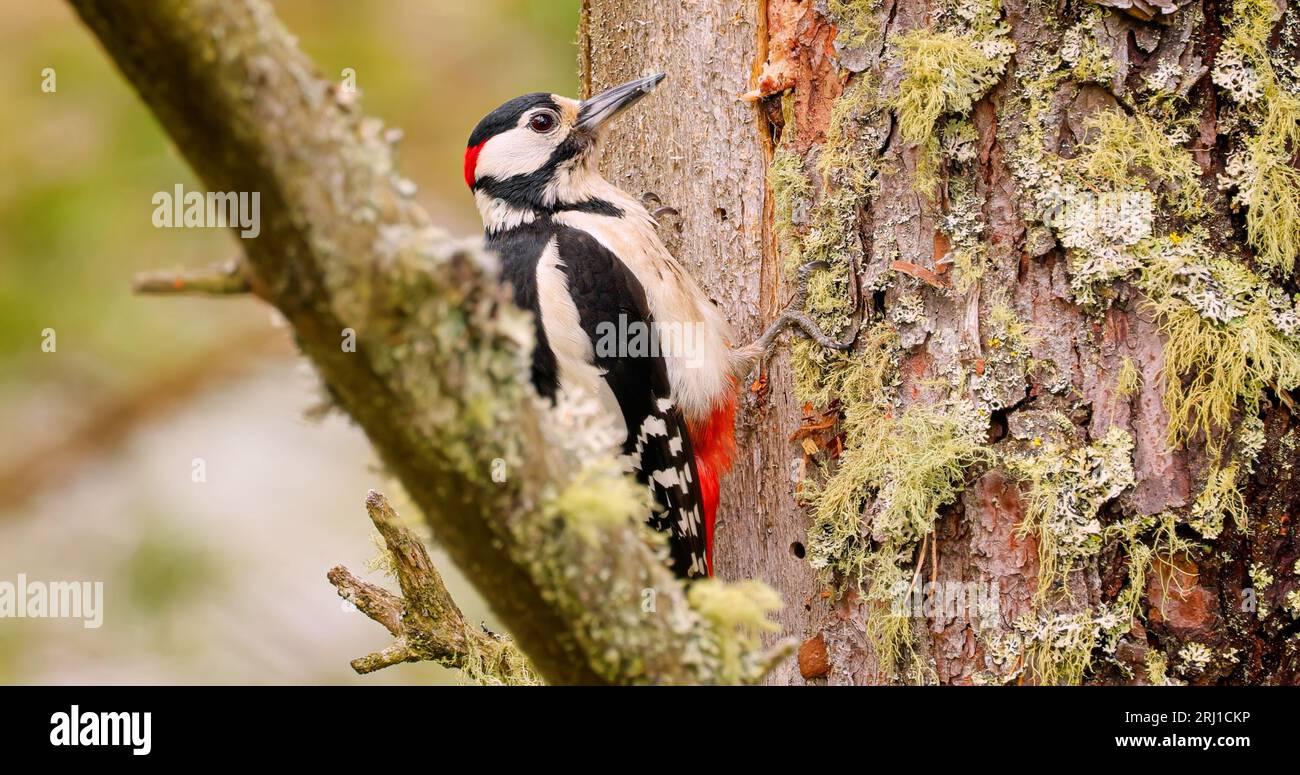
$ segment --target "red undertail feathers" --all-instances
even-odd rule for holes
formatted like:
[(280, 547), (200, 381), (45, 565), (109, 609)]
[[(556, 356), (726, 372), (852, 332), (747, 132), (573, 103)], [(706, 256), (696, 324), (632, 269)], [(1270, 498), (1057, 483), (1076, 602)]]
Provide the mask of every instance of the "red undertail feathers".
[(704, 510), (706, 537), (706, 555), (709, 568), (709, 576), (713, 576), (713, 552), (715, 523), (720, 491), (720, 479), (730, 469), (735, 451), (734, 430), (736, 402), (734, 391), (729, 391), (726, 401), (715, 408), (712, 414), (704, 421), (696, 422), (688, 420), (688, 428), (694, 452)]

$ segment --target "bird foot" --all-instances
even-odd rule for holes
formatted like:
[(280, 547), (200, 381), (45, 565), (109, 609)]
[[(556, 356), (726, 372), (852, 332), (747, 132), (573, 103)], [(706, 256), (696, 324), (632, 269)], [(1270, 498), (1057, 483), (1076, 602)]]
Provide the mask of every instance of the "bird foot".
[(670, 205), (666, 205), (656, 193), (648, 191), (642, 194), (641, 201), (643, 205), (655, 221), (661, 223), (665, 216), (680, 216), (680, 211)]
[(782, 313), (773, 321), (759, 338), (743, 349), (751, 359), (751, 368), (762, 366), (775, 348), (777, 337), (788, 328), (793, 326), (825, 348), (838, 351), (846, 351), (852, 348), (856, 337), (856, 327), (845, 341), (839, 341), (827, 335), (809, 315), (803, 311), (808, 291), (808, 280), (813, 271), (827, 268), (825, 261), (814, 261), (800, 267), (797, 274), (797, 282), (794, 296)]

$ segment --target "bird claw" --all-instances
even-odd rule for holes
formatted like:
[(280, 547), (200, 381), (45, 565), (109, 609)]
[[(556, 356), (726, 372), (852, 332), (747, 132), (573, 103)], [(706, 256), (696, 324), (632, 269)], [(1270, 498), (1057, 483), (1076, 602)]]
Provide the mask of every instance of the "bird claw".
[(663, 218), (667, 216), (681, 217), (681, 213), (677, 208), (665, 204), (657, 194), (651, 191), (647, 191), (642, 194), (640, 198), (642, 204), (658, 225), (663, 226)]
[(856, 339), (856, 327), (851, 331), (847, 341), (838, 341), (827, 335), (809, 315), (803, 311), (808, 291), (808, 280), (814, 271), (830, 267), (825, 261), (817, 260), (805, 264), (797, 270), (797, 286), (792, 300), (778, 318), (772, 322), (760, 337), (746, 349), (750, 349), (756, 366), (765, 362), (775, 346), (777, 338), (787, 327), (795, 326), (806, 336), (825, 348), (841, 352), (851, 350)]

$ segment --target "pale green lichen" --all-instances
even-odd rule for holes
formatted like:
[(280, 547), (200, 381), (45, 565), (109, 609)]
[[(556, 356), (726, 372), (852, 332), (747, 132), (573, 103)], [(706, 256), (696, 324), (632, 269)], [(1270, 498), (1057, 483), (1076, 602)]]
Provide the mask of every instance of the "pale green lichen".
[[(1077, 610), (1059, 610), (1061, 606), (1072, 607), (1082, 603), (1061, 597), (1048, 603), (1040, 600), (1035, 612), (1023, 614), (1013, 625), (1011, 633), (994, 633), (986, 639), (988, 661), (995, 672), (984, 676), (984, 683), (1010, 681), (1022, 676), (1038, 684), (1067, 685), (1080, 683), (1099, 657), (1109, 662), (1123, 673), (1131, 675), (1131, 668), (1116, 658), (1121, 641), (1132, 631), (1135, 620), (1141, 617), (1140, 603), (1147, 589), (1149, 573), (1159, 563), (1171, 564), (1175, 556), (1187, 551), (1191, 544), (1176, 536), (1174, 515), (1167, 513), (1160, 515), (1141, 515), (1124, 519), (1105, 527), (1103, 534), (1107, 540), (1116, 540), (1127, 559), (1128, 580), (1113, 601)], [(1161, 574), (1162, 583), (1167, 583), (1168, 574)], [(1148, 675), (1153, 666), (1148, 662)]]
[(891, 103), (896, 112), (901, 135), (907, 143), (920, 148), (916, 173), (917, 189), (932, 196), (938, 184), (937, 170), (940, 141), (936, 126), (944, 114), (965, 114), (1000, 78), (1015, 47), (1007, 35), (1005, 27), (989, 27), (983, 35), (915, 30), (899, 37), (897, 46), (904, 76)]
[(1161, 610), (1163, 614), (1165, 600), (1169, 601), (1171, 588), (1179, 597), (1185, 597), (1196, 577), (1195, 573), (1187, 571), (1180, 561), (1190, 555), (1197, 546), (1194, 542), (1179, 535), (1176, 529), (1181, 520), (1176, 512), (1167, 510), (1152, 516), (1145, 516), (1140, 518), (1154, 525), (1155, 529), (1151, 547), (1154, 565), (1159, 571), (1155, 577), (1161, 588)]
[(397, 566), (396, 559), (388, 546), (387, 542), (377, 530), (372, 530), (368, 538), (375, 550), (375, 555), (364, 562), (367, 571), (380, 573), (390, 578), (397, 578)]
[[(1060, 598), (1048, 605), (1040, 601), (1035, 611), (1023, 613), (1008, 631), (992, 631), (983, 637), (987, 670), (976, 675), (976, 683), (1006, 683), (1017, 679), (1045, 685), (1077, 684), (1082, 681), (1099, 656), (1108, 661), (1123, 673), (1131, 675), (1131, 668), (1116, 657), (1120, 643), (1132, 630), (1135, 620), (1141, 616), (1140, 603), (1147, 587), (1148, 573), (1165, 552), (1182, 551), (1183, 545), (1173, 546), (1164, 531), (1169, 524), (1151, 515), (1127, 518), (1106, 527), (1103, 532), (1107, 540), (1116, 540), (1127, 558), (1128, 581), (1113, 601), (1080, 609), (1081, 602)], [(1149, 543), (1143, 537), (1156, 528), (1154, 540)]]
[(1101, 309), (1113, 298), (1115, 281), (1132, 277), (1143, 265), (1140, 246), (1154, 234), (1157, 211), (1189, 219), (1203, 214), (1205, 204), (1199, 178), (1200, 170), (1186, 144), (1191, 137), (1187, 121), (1158, 122), (1141, 114), (1130, 116), (1119, 110), (1105, 110), (1092, 114), (1084, 121), (1085, 139), (1075, 158), (1044, 157), (1039, 163), (1050, 174), (1033, 193), (1045, 219), (1056, 231), (1069, 257), (1071, 291), (1076, 301), (1087, 307)]
[(1089, 116), (1084, 123), (1086, 141), (1079, 150), (1075, 165), (1080, 176), (1094, 184), (1101, 183), (1113, 190), (1124, 190), (1135, 181), (1144, 181), (1157, 189), (1174, 214), (1188, 218), (1200, 214), (1204, 206), (1200, 169), (1189, 150), (1179, 146), (1191, 136), (1186, 122), (1161, 123), (1141, 114), (1129, 115), (1117, 109), (1100, 111)]
[(780, 139), (767, 173), (767, 181), (773, 195), (774, 209), (773, 226), (778, 242), (787, 261), (787, 268), (794, 269), (800, 265), (801, 247), (797, 238), (796, 222), (805, 222), (812, 202), (813, 188), (800, 156), (792, 150), (797, 130), (793, 111), (794, 99), (792, 93), (782, 96), (782, 111), (785, 122)]
[(1053, 614), (1036, 620), (1027, 618), (1017, 623), (1017, 629), (1027, 636), (1025, 664), (1029, 674), (1037, 683), (1044, 685), (1075, 685), (1081, 682), (1085, 672), (1092, 664), (1092, 653), (1098, 642), (1101, 628), (1096, 620), (1088, 611), (1070, 614)]
[(1168, 435), (1171, 446), (1202, 436), (1216, 455), (1223, 445), (1221, 431), (1228, 428), (1239, 405), (1247, 415), (1257, 414), (1262, 391), (1268, 386), (1284, 392), (1300, 386), (1300, 322), (1294, 301), (1232, 260), (1205, 255), (1202, 240), (1189, 238), (1176, 242), (1166, 237), (1148, 241), (1141, 285), (1148, 295), (1148, 306), (1157, 316), (1166, 339), (1164, 354), (1165, 407), (1170, 416)]
[(1258, 602), (1255, 613), (1258, 619), (1262, 621), (1268, 617), (1271, 611), (1264, 593), (1274, 584), (1275, 579), (1268, 567), (1257, 562), (1253, 562), (1248, 569), (1248, 575), (1255, 590)]
[(1029, 324), (1020, 318), (1013, 308), (1005, 292), (999, 289), (991, 294), (981, 326), (984, 340), (982, 368), (977, 368), (968, 378), (970, 390), (979, 406), (989, 412), (1005, 408), (1006, 404), (1024, 395), (1032, 349), (1039, 340)]
[(1177, 656), (1181, 660), (1179, 669), (1182, 674), (1192, 676), (1200, 674), (1208, 667), (1213, 656), (1212, 650), (1204, 644), (1197, 642), (1189, 642), (1180, 649)]
[(1161, 589), (1160, 609), (1163, 614), (1165, 601), (1169, 600), (1171, 587), (1181, 596), (1189, 591), (1183, 582), (1191, 580), (1178, 562), (1196, 548), (1193, 542), (1180, 536), (1177, 531), (1179, 517), (1175, 512), (1167, 510), (1153, 515), (1138, 515), (1121, 520), (1107, 527), (1104, 535), (1118, 540), (1127, 558), (1129, 579), (1127, 584), (1117, 597), (1116, 604), (1135, 616), (1141, 615), (1137, 606), (1147, 589), (1150, 570), (1158, 570), (1155, 578)]
[(913, 673), (923, 673), (920, 656), (913, 647), (915, 620), (906, 612), (894, 611), (900, 589), (911, 590), (918, 581), (904, 566), (912, 560), (909, 552), (886, 547), (875, 551), (863, 552), (857, 572), (865, 584), (862, 594), (869, 611), (865, 621), (865, 630), (879, 669), (887, 675), (897, 672), (905, 663), (905, 657), (911, 655), (909, 662)]
[(488, 686), (541, 686), (545, 683), (536, 673), (526, 656), (511, 642), (503, 638), (490, 643), (488, 650), (482, 649), (475, 638), (465, 638), (466, 652), (457, 664), (467, 683)]
[(1256, 128), (1230, 160), (1220, 184), (1223, 188), (1236, 189), (1234, 203), (1247, 209), (1247, 237), (1263, 267), (1282, 273), (1292, 273), (1300, 246), (1300, 174), (1291, 161), (1300, 148), (1300, 99), (1281, 82), (1269, 53), (1274, 29), (1283, 12), (1270, 0), (1235, 0), (1231, 20), (1213, 72), (1213, 80), (1236, 101), (1245, 121)]
[[(971, 408), (915, 407), (897, 416), (889, 399), (896, 376), (897, 338), (892, 326), (879, 322), (864, 332), (859, 341), (862, 353), (820, 378), (823, 395), (841, 399), (845, 447), (825, 481), (804, 482), (801, 498), (813, 512), (808, 537), (809, 561), (826, 581), (855, 586), (873, 612), (867, 619), (867, 633), (881, 669), (888, 674), (898, 669), (910, 647), (914, 622), (909, 616), (890, 615), (899, 588), (911, 580), (911, 574), (902, 567), (910, 562), (917, 543), (932, 532), (940, 508), (956, 499), (973, 467), (992, 459), (985, 443), (983, 423)], [(914, 651), (908, 672), (914, 680), (926, 680), (930, 670)]]
[(827, 10), (831, 19), (835, 22), (837, 31), (836, 43), (838, 47), (849, 49), (858, 49), (879, 38), (881, 34), (875, 22), (880, 6), (879, 0), (827, 0)]
[(1168, 661), (1164, 653), (1154, 650), (1149, 650), (1144, 659), (1146, 676), (1149, 684), (1153, 686), (1165, 686), (1182, 685), (1182, 682), (1172, 678), (1168, 675)]
[(1100, 7), (1089, 4), (1082, 9), (1078, 21), (1063, 33), (1060, 51), (1061, 61), (1069, 67), (1071, 76), (1078, 81), (1108, 84), (1114, 75), (1114, 55), (1110, 49), (1102, 45), (1099, 33), (1105, 22), (1105, 13)]
[(1207, 474), (1201, 491), (1193, 503), (1187, 519), (1188, 524), (1207, 540), (1215, 540), (1221, 533), (1226, 520), (1231, 519), (1240, 531), (1246, 529), (1246, 504), (1238, 485), (1239, 465), (1234, 462), (1221, 467), (1212, 468)]
[(1017, 529), (1022, 536), (1033, 535), (1037, 539), (1039, 562), (1037, 600), (1044, 603), (1054, 586), (1082, 561), (1095, 555), (1100, 550), (1102, 533), (1099, 512), (1104, 505), (1134, 483), (1132, 460), (1133, 440), (1131, 434), (1114, 425), (1103, 439), (1087, 446), (1065, 449), (1056, 444), (1048, 445), (1040, 453), (1008, 460), (1008, 468), (1026, 483), (1025, 518)]
[[(949, 206), (941, 217), (940, 228), (949, 238), (951, 248), (947, 255), (940, 257), (939, 262), (952, 264), (953, 289), (959, 294), (965, 295), (971, 292), (983, 277), (988, 264), (988, 245), (983, 198), (970, 176), (962, 174), (951, 178), (948, 185)], [(962, 150), (944, 154), (954, 165), (968, 162)], [(963, 140), (955, 148), (968, 150), (973, 154), (973, 144)], [(949, 122), (950, 127), (955, 125), (974, 131), (969, 122)], [(961, 130), (955, 130), (953, 134), (961, 136)]]
[(1141, 376), (1130, 357), (1123, 357), (1116, 379), (1116, 393), (1121, 397), (1129, 397), (1137, 393), (1141, 386)]
[(720, 676), (723, 683), (738, 683), (752, 678), (756, 671), (756, 666), (745, 662), (742, 657), (760, 650), (762, 633), (779, 631), (781, 627), (767, 617), (782, 608), (783, 604), (778, 594), (764, 583), (752, 580), (727, 583), (712, 579), (705, 579), (693, 583), (688, 590), (688, 599), (693, 608), (713, 625), (714, 629), (720, 636), (721, 665)]
[[(983, 430), (959, 419), (959, 411), (916, 406), (898, 418), (879, 416), (870, 431), (848, 435), (850, 445), (841, 456), (836, 470), (824, 484), (810, 484), (806, 496), (813, 505), (813, 523), (808, 532), (812, 567), (833, 572), (845, 581), (854, 580), (875, 613), (868, 617), (868, 635), (881, 668), (887, 672), (898, 668), (902, 652), (909, 647), (912, 622), (905, 616), (887, 615), (901, 582), (909, 576), (901, 566), (909, 561), (917, 543), (932, 533), (940, 508), (956, 499), (972, 469), (993, 457), (985, 445)], [(871, 515), (868, 524), (863, 518), (864, 511)]]
[(1114, 605), (1116, 611), (1123, 613), (1128, 622), (1141, 615), (1139, 609), (1141, 598), (1146, 589), (1148, 574), (1158, 553), (1159, 536), (1154, 546), (1143, 541), (1141, 535), (1152, 528), (1157, 520), (1145, 514), (1121, 520), (1106, 527), (1104, 536), (1118, 540), (1127, 558), (1128, 581), (1117, 596)]
[(1255, 589), (1261, 593), (1267, 589), (1274, 583), (1275, 579), (1270, 569), (1266, 566), (1256, 562), (1250, 565), (1248, 572)]
[[(884, 545), (900, 548), (912, 544), (931, 532), (940, 507), (953, 501), (962, 489), (969, 468), (991, 459), (981, 428), (976, 429), (958, 419), (955, 412), (931, 407), (914, 407), (898, 418), (881, 417), (870, 432), (851, 436), (833, 474), (823, 483), (809, 483), (804, 497), (814, 505), (813, 523), (809, 530), (810, 555), (812, 566), (854, 576), (865, 563), (865, 556), (873, 551), (865, 543), (868, 534)], [(863, 516), (869, 501), (875, 502), (867, 532)]]
[(617, 460), (603, 458), (586, 464), (556, 496), (545, 504), (544, 510), (547, 516), (562, 517), (577, 534), (590, 541), (597, 541), (603, 530), (626, 523), (629, 514), (650, 513), (652, 502), (650, 490), (624, 474)]
[(1040, 685), (1074, 685), (1080, 683), (1094, 661), (1094, 653), (1098, 648), (1113, 651), (1118, 635), (1128, 630), (1129, 618), (1117, 608), (1103, 605), (1096, 611), (1024, 613), (1014, 621), (1010, 631), (991, 634), (986, 642), (986, 656), (995, 673), (983, 677), (983, 683), (1005, 683), (1022, 677)]
[[(854, 281), (854, 262), (864, 253), (857, 230), (858, 212), (861, 203), (874, 195), (878, 147), (885, 141), (880, 120), (882, 109), (877, 96), (879, 84), (869, 72), (854, 77), (834, 104), (826, 139), (818, 150), (813, 172), (808, 170), (803, 158), (795, 151), (797, 131), (790, 98), (784, 102), (785, 125), (767, 177), (775, 203), (774, 228), (788, 275), (807, 263), (820, 260), (828, 269), (813, 274), (809, 281), (806, 310), (823, 330), (840, 337), (853, 324), (854, 309), (849, 285)], [(827, 402), (825, 383), (831, 373), (845, 368), (851, 357), (825, 349), (811, 340), (799, 339), (792, 344), (791, 360), (795, 373), (795, 393), (801, 399), (823, 407)], [(821, 177), (816, 198), (809, 174)]]
[(1294, 619), (1300, 619), (1300, 589), (1296, 589), (1288, 592), (1285, 596), (1283, 602), (1283, 609)]

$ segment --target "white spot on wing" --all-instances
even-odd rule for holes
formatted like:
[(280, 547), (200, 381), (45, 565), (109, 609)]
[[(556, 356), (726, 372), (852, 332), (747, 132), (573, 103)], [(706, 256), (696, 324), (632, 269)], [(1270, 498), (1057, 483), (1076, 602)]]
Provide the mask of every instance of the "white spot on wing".
[(652, 472), (652, 479), (662, 487), (666, 488), (673, 487), (681, 487), (680, 475), (676, 469), (663, 469)]
[(666, 422), (661, 418), (651, 416), (646, 418), (642, 424), (641, 433), (642, 438), (650, 436), (667, 436), (668, 434)]

